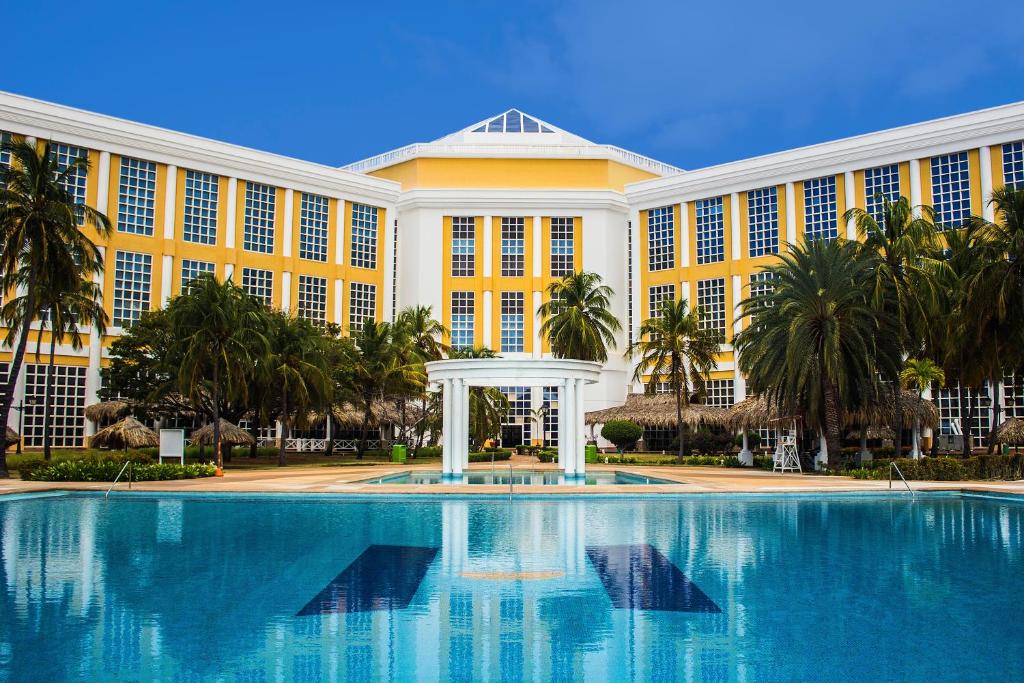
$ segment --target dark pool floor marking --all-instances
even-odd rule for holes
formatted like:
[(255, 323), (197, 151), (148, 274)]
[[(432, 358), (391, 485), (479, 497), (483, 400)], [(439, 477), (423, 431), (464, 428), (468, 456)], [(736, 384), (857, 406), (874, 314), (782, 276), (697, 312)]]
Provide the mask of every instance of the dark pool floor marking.
[(587, 546), (586, 552), (589, 559), (596, 569), (614, 607), (622, 609), (716, 613), (721, 612), (720, 608), (693, 582), (659, 551), (648, 543), (635, 545)]
[(296, 616), (321, 614), (403, 609), (407, 606), (418, 589), (429, 566), (439, 552), (437, 547), (382, 545), (371, 545), (300, 610)]

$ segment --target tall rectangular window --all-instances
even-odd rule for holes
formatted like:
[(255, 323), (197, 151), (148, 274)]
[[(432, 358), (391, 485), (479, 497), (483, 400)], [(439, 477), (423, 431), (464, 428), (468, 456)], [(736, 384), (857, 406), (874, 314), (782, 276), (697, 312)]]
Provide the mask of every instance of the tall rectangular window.
[(502, 442), (502, 447), (510, 447), (523, 444), (530, 444), (532, 440), (532, 429), (533, 425), (532, 412), (532, 387), (526, 386), (501, 386), (497, 389), (509, 399), (509, 409), (502, 421), (502, 426), (521, 427), (522, 431), (520, 444)]
[(451, 344), (453, 348), (473, 348), (475, 340), (475, 292), (453, 291), (451, 295)]
[(120, 168), (117, 228), (120, 232), (149, 236), (153, 235), (155, 215), (156, 163), (122, 156)]
[[(88, 158), (88, 149), (61, 143), (53, 143), (50, 148), (51, 158), (55, 163), (57, 172), (62, 173), (78, 158)], [(86, 201), (87, 169), (78, 167), (75, 171), (69, 174), (61, 184), (63, 188), (73, 199), (75, 204), (84, 205)]]
[(326, 323), (327, 297), (327, 278), (307, 275), (300, 275), (298, 279), (297, 308), (297, 316), (309, 320), (315, 323), (322, 324)]
[(724, 260), (724, 213), (723, 198), (719, 196), (714, 198), (698, 200), (695, 203), (697, 263), (700, 264), (720, 262)]
[(660, 318), (663, 302), (675, 300), (675, 284), (663, 284), (649, 287), (648, 294), (648, 318)]
[(242, 272), (242, 288), (246, 293), (259, 299), (268, 306), (272, 306), (273, 284), (273, 271), (264, 269), (243, 267)]
[(217, 235), (217, 218), (219, 187), (219, 179), (217, 175), (190, 170), (186, 170), (185, 175), (183, 206), (183, 241), (209, 245), (215, 244)]
[(835, 239), (838, 233), (837, 228), (837, 205), (836, 182), (835, 176), (828, 176), (804, 181), (805, 235), (807, 239)]
[(773, 274), (768, 271), (760, 271), (749, 275), (749, 295), (752, 297), (770, 294), (774, 288), (773, 281)]
[[(57, 448), (82, 447), (84, 439), (87, 366), (58, 365), (53, 366), (51, 387), (50, 426), (51, 444)], [(25, 363), (25, 395), (23, 421), (23, 435), (27, 447), (39, 447), (43, 445), (44, 435), (44, 400), (48, 378), (48, 368), (46, 364), (31, 364)]]
[(505, 352), (524, 352), (525, 320), (525, 297), (523, 292), (501, 292), (500, 302), (501, 310), (500, 337), (500, 351)]
[(668, 206), (648, 210), (648, 262), (650, 272), (674, 268), (674, 210), (672, 206)]
[(1024, 418), (1024, 375), (1017, 373), (1009, 373), (1004, 375), (1003, 382), (1003, 386), (1005, 413), (1005, 417)]
[(300, 205), (300, 233), (299, 256), (303, 259), (323, 262), (327, 261), (329, 222), (329, 198), (314, 194), (302, 193)]
[(574, 238), (574, 219), (570, 217), (551, 217), (550, 222), (550, 251), (551, 255), (550, 268), (551, 277), (563, 277), (574, 272), (574, 253), (575, 249)]
[(372, 269), (376, 268), (377, 252), (377, 227), (378, 213), (376, 207), (353, 203), (351, 210), (351, 224), (352, 228), (351, 245), (351, 265), (356, 267)]
[(730, 408), (734, 402), (734, 379), (714, 379), (706, 381), (706, 405), (722, 408)]
[(349, 317), (350, 334), (355, 334), (367, 320), (376, 320), (376, 286), (372, 284), (367, 284), (356, 282), (350, 282)]
[(451, 269), (453, 277), (471, 277), (475, 275), (475, 217), (454, 216), (452, 220), (452, 232)]
[(245, 197), (243, 239), (243, 246), (245, 250), (262, 253), (273, 253), (275, 241), (276, 187), (252, 182), (247, 182)]
[(558, 403), (558, 387), (543, 387), (542, 402), (542, 407), (544, 411), (544, 433), (543, 438), (545, 446), (552, 447), (558, 445), (558, 425), (559, 419), (558, 412), (559, 408)]
[(700, 310), (700, 329), (714, 329), (720, 331), (724, 336), (726, 329), (725, 278), (713, 278), (697, 281), (697, 304)]
[[(960, 420), (959, 384), (950, 384), (943, 388), (934, 386), (932, 392), (932, 401), (938, 409), (940, 418), (939, 433), (945, 435), (960, 433), (965, 433), (964, 426)], [(984, 446), (990, 430), (990, 412), (986, 409), (979, 411), (975, 410), (974, 416), (971, 422), (971, 433), (974, 437), (975, 446)], [(967, 388), (965, 393), (976, 407), (983, 397), (989, 397), (987, 387), (982, 390)]]
[(866, 211), (878, 222), (882, 221), (883, 198), (893, 202), (900, 198), (900, 190), (899, 167), (897, 163), (885, 166), (869, 168), (864, 171), (865, 185), (865, 195), (864, 199)]
[(115, 256), (114, 295), (112, 309), (112, 320), (115, 325), (127, 327), (139, 320), (143, 312), (149, 309), (151, 293), (152, 263), (152, 255), (144, 253), (117, 251)]
[(1018, 141), (1002, 145), (1003, 169), (1003, 180), (1005, 185), (1010, 188), (1017, 189), (1024, 189), (1024, 141)]
[(747, 192), (748, 214), (748, 231), (749, 254), (752, 258), (778, 253), (779, 239), (777, 186), (770, 186)]
[(942, 228), (958, 228), (970, 217), (971, 205), (970, 179), (968, 153), (964, 151), (931, 158), (931, 170), (932, 202), (936, 221)]
[[(11, 162), (11, 155), (9, 151), (0, 148), (0, 166), (9, 166)], [(4, 131), (0, 131), (0, 146), (11, 142), (12, 138), (11, 133)]]
[(190, 259), (182, 259), (181, 264), (181, 275), (180, 292), (184, 294), (188, 293), (190, 283), (204, 273), (215, 274), (215, 263)]
[(525, 273), (525, 219), (521, 217), (502, 217), (501, 222), (501, 277), (522, 277)]

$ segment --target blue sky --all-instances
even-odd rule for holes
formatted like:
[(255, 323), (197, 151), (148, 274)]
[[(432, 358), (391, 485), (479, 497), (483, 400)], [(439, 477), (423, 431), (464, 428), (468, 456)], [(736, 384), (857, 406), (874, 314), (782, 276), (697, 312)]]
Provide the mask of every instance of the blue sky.
[(0, 73), (0, 89), (337, 166), (412, 142), (428, 141), (514, 106), (596, 142), (612, 143), (688, 169), (1024, 99), (1024, 2), (885, 1), (756, 3), (613, 0), (486, 2), (220, 2), (9, 2), (4, 10), (4, 67)]

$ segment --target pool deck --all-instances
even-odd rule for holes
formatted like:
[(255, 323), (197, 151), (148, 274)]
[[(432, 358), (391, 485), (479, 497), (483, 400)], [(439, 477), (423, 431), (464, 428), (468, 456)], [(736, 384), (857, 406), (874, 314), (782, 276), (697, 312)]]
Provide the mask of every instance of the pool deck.
[[(439, 470), (439, 463), (421, 465), (314, 466), (273, 469), (227, 470), (224, 477), (184, 480), (141, 482), (133, 484), (133, 490), (175, 492), (244, 492), (370, 494), (507, 494), (510, 487), (499, 485), (430, 484), (369, 484), (365, 480), (411, 471)], [(761, 470), (709, 467), (676, 467), (590, 464), (587, 471), (619, 471), (669, 480), (679, 484), (566, 486), (516, 485), (513, 490), (517, 494), (557, 495), (711, 493), (800, 493), (889, 491), (888, 481), (858, 480), (846, 477), (772, 473)], [(909, 484), (915, 491), (938, 490), (964, 490), (995, 493), (1024, 494), (1024, 481), (968, 481), (946, 482), (914, 481)], [(64, 490), (107, 490), (109, 483), (66, 483), (36, 482), (9, 479), (0, 481), (0, 494)], [(515, 469), (558, 470), (554, 464), (540, 465), (532, 457), (516, 457), (510, 462)], [(470, 464), (470, 471), (491, 471), (490, 463)], [(893, 491), (906, 490), (901, 482), (893, 482)], [(508, 469), (509, 460), (494, 467), (499, 471)], [(128, 486), (119, 482), (116, 490), (126, 490)]]

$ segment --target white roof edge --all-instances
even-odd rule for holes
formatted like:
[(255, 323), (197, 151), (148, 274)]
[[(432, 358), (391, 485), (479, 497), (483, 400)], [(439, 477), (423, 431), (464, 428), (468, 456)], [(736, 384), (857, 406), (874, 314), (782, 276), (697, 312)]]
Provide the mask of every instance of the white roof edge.
[(6, 92), (0, 90), (0, 128), (44, 139), (53, 139), (98, 150), (131, 155), (147, 155), (148, 160), (201, 170), (213, 167), (218, 174), (235, 176), (242, 179), (280, 184), (293, 189), (305, 189), (354, 194), (379, 201), (394, 202), (400, 193), (400, 184), (348, 170), (189, 134)]
[(1001, 141), (1015, 134), (1024, 135), (1024, 101), (1022, 101), (806, 146), (687, 171), (680, 175), (628, 183), (625, 189), (630, 201), (653, 201), (681, 195), (697, 197), (710, 192), (729, 192), (788, 182), (915, 158), (921, 158), (963, 149), (965, 144), (980, 146)]

